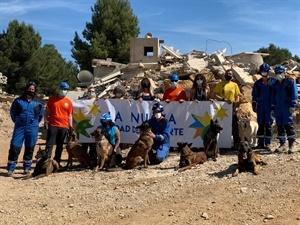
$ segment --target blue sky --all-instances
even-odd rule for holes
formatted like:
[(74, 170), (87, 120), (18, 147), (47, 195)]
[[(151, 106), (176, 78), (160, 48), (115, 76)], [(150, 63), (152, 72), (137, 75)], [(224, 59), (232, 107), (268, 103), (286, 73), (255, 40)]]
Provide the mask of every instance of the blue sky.
[[(164, 41), (164, 45), (173, 47), (183, 53), (187, 53), (193, 50), (201, 50), (209, 53), (226, 48), (226, 55), (257, 50), (262, 47), (268, 47), (271, 42), (281, 48), (287, 48), (294, 55), (300, 56), (300, 0), (184, 0), (130, 0), (134, 14), (138, 17), (141, 32), (138, 37), (143, 37), (147, 32), (151, 32), (154, 36)], [(0, 0), (0, 31), (6, 31), (9, 21), (16, 19), (20, 22), (33, 25), (35, 31), (41, 35), (43, 44), (54, 44), (62, 57), (72, 61), (70, 41), (73, 41), (75, 30), (81, 35), (85, 27), (86, 22), (91, 22), (91, 8), (97, 0)]]

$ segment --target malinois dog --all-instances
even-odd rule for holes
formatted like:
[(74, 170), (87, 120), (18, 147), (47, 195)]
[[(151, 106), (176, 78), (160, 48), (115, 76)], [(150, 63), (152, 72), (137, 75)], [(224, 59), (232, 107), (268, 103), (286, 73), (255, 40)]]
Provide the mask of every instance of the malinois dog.
[(219, 153), (219, 148), (217, 144), (218, 140), (218, 136), (219, 134), (223, 129), (219, 124), (217, 118), (214, 122), (211, 118), (210, 125), (210, 126), (205, 134), (203, 139), (204, 151), (208, 158), (210, 157), (215, 161), (216, 161)]
[(177, 142), (179, 153), (180, 151), (180, 161), (178, 167), (175, 169), (179, 169), (180, 172), (185, 170), (190, 169), (194, 166), (198, 164), (202, 164), (207, 161), (207, 157), (205, 153), (206, 152), (193, 152), (190, 148), (192, 144), (193, 143), (181, 142)]
[(68, 130), (66, 141), (67, 141), (66, 147), (68, 154), (68, 161), (66, 167), (72, 167), (73, 165), (73, 158), (77, 158), (81, 165), (85, 167), (89, 166), (90, 162), (89, 154), (85, 151), (79, 143), (75, 133), (74, 131), (69, 132)]
[(40, 146), (39, 145), (39, 149), (37, 153), (37, 156), (39, 159), (36, 164), (36, 165), (32, 174), (28, 175), (25, 179), (34, 178), (36, 179), (41, 178), (47, 176), (52, 173), (57, 172), (59, 169), (59, 165), (54, 159), (50, 159), (46, 150), (42, 150)]
[(151, 129), (147, 120), (141, 124), (142, 125), (135, 127), (139, 129), (139, 137), (133, 145), (127, 155), (126, 160), (125, 169), (130, 169), (134, 168), (138, 165), (143, 161), (144, 163), (144, 168), (148, 167), (147, 166), (147, 163), (150, 163), (148, 158), (149, 156), (148, 154), (152, 147), (153, 143), (153, 138), (152, 138), (148, 135), (151, 130)]
[(104, 167), (105, 164), (107, 170), (112, 160), (115, 160), (113, 156), (115, 155), (113, 151), (113, 147), (109, 142), (107, 138), (105, 137), (105, 133), (99, 128), (95, 129), (90, 135), (95, 138), (96, 148), (96, 150), (98, 158), (98, 162), (96, 167), (95, 170), (102, 170)]
[(253, 151), (249, 143), (246, 137), (245, 139), (240, 142), (238, 150), (239, 150), (238, 157), (238, 164), (237, 168), (234, 173), (233, 176), (236, 176), (240, 173), (238, 172), (248, 171), (252, 172), (256, 175), (258, 174), (260, 169), (258, 164), (266, 165), (267, 163), (263, 161), (262, 157), (258, 154)]

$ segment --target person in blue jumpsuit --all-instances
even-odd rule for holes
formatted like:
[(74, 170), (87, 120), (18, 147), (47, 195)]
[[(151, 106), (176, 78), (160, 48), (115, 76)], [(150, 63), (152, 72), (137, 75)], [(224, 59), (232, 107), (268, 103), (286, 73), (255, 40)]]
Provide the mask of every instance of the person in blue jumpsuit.
[(285, 144), (287, 139), (289, 144), (288, 149), (288, 153), (294, 153), (294, 143), (296, 139), (295, 129), (293, 123), (293, 114), (297, 105), (298, 99), (298, 95), (297, 86), (295, 80), (291, 78), (285, 76), (285, 68), (283, 65), (275, 67), (275, 72), (277, 81), (274, 85), (273, 90), (272, 105), (274, 108), (274, 113), (277, 127), (278, 135), (277, 137), (279, 141), (279, 147), (274, 150), (277, 152), (282, 152), (286, 151)]
[(154, 139), (154, 143), (152, 147), (152, 149), (149, 153), (149, 157), (151, 165), (152, 164), (158, 164), (164, 161), (167, 157), (169, 152), (170, 146), (171, 127), (169, 122), (162, 114), (163, 110), (164, 110), (163, 106), (159, 103), (155, 103), (152, 108), (153, 112), (153, 116), (152, 117), (149, 121), (149, 126), (151, 127), (151, 131), (148, 135)]
[[(116, 158), (116, 161), (115, 159), (117, 165), (109, 165), (112, 166), (120, 166), (120, 165), (122, 161), (122, 157), (120, 148), (119, 148), (121, 140), (120, 134), (120, 130), (119, 129), (112, 120), (111, 116), (109, 113), (105, 113), (101, 116), (100, 121), (101, 125), (97, 127), (99, 128), (105, 133), (105, 137), (107, 138), (109, 142), (113, 147), (113, 156), (117, 157)], [(111, 160), (110, 163), (111, 164), (113, 160)]]
[(260, 73), (262, 77), (255, 82), (253, 86), (252, 93), (252, 105), (253, 111), (257, 113), (258, 130), (257, 133), (258, 142), (257, 149), (265, 149), (271, 151), (270, 146), (272, 138), (272, 125), (274, 121), (274, 117), (271, 114), (272, 111), (271, 104), (272, 87), (276, 81), (275, 79), (269, 76), (270, 66), (264, 62), (260, 67)]
[(11, 106), (10, 110), (10, 114), (11, 118), (14, 123), (14, 128), (9, 151), (7, 167), (8, 172), (7, 175), (10, 176), (12, 175), (16, 167), (18, 158), (24, 141), (25, 149), (23, 159), (23, 164), (24, 174), (29, 174), (32, 164), (33, 151), (37, 141), (39, 128), (39, 124), (43, 118), (44, 112), (44, 108), (43, 104), (36, 100), (35, 97), (37, 90), (37, 85), (33, 82), (28, 82), (24, 89), (24, 93), (19, 97), (14, 100)]

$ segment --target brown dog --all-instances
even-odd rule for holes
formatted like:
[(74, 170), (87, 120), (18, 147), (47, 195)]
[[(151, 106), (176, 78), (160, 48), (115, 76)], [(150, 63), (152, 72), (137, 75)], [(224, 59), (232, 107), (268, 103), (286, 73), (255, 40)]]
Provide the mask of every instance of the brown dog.
[(92, 132), (91, 135), (91, 136), (95, 138), (96, 148), (98, 159), (97, 168), (96, 166), (95, 170), (100, 170), (104, 168), (104, 164), (108, 170), (108, 168), (112, 160), (115, 160), (113, 156), (115, 155), (113, 151), (113, 147), (105, 136), (104, 132), (99, 128), (98, 128)]
[(57, 162), (53, 159), (50, 159), (46, 150), (42, 150), (40, 146), (39, 149), (37, 153), (37, 155), (39, 159), (37, 162), (35, 167), (33, 173), (26, 177), (25, 179), (34, 178), (36, 179), (41, 178), (47, 176), (52, 173), (56, 172), (59, 170), (59, 166)]
[(234, 176), (236, 176), (240, 173), (238, 172), (248, 171), (253, 172), (256, 176), (259, 172), (259, 168), (260, 169), (258, 164), (266, 165), (261, 156), (254, 152), (253, 151), (249, 143), (245, 137), (245, 140), (241, 141), (239, 147), (238, 162), (238, 166), (233, 175)]
[(73, 130), (72, 132), (68, 132), (66, 141), (67, 141), (66, 147), (68, 154), (68, 161), (66, 167), (72, 167), (73, 165), (73, 158), (77, 158), (81, 165), (85, 167), (89, 166), (90, 162), (90, 159), (88, 154), (82, 147), (79, 143), (75, 133)]
[(178, 142), (177, 145), (178, 145), (178, 149), (180, 153), (180, 161), (178, 167), (180, 172), (185, 170), (190, 169), (194, 166), (198, 164), (202, 164), (207, 161), (207, 157), (205, 153), (206, 152), (193, 152), (190, 148), (190, 147), (192, 144), (193, 143), (182, 142)]
[(139, 137), (133, 145), (130, 150), (126, 158), (126, 162), (125, 167), (126, 169), (130, 169), (134, 168), (138, 165), (143, 161), (144, 163), (144, 168), (148, 167), (147, 166), (147, 163), (149, 163), (149, 156), (148, 154), (152, 147), (153, 143), (153, 138), (152, 138), (148, 135), (151, 130), (148, 121), (144, 121), (141, 125), (136, 127), (139, 129)]

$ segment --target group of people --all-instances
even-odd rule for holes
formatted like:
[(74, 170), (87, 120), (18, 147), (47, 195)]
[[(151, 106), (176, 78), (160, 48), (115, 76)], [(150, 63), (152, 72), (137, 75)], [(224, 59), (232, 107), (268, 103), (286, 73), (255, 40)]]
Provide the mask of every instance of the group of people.
[[(268, 64), (264, 63), (260, 67), (260, 73), (262, 77), (255, 82), (252, 91), (252, 105), (253, 111), (257, 113), (257, 121), (259, 126), (257, 131), (258, 143), (257, 148), (262, 149), (271, 150), (270, 146), (272, 139), (272, 126), (275, 120), (277, 128), (277, 137), (279, 141), (279, 146), (274, 150), (277, 152), (285, 152), (292, 153), (295, 151), (294, 146), (296, 135), (293, 122), (293, 114), (298, 103), (298, 93), (296, 81), (288, 76), (286, 72), (286, 68), (282, 65), (275, 67), (274, 71), (275, 73), (275, 78), (271, 77), (269, 74), (271, 68)], [(285, 145), (286, 141), (288, 141), (288, 150)]]
[[(45, 150), (51, 158), (53, 146), (56, 145), (54, 159), (60, 164), (64, 141), (68, 131), (72, 131), (72, 123), (73, 105), (71, 100), (66, 97), (70, 87), (67, 82), (60, 82), (58, 95), (52, 97), (48, 100), (45, 110), (43, 105), (35, 99), (37, 88), (35, 82), (30, 82), (25, 86), (23, 95), (14, 100), (10, 110), (11, 117), (15, 125), (10, 147), (7, 166), (8, 176), (11, 176), (16, 168), (18, 158), (24, 141), (25, 149), (23, 159), (23, 167), (25, 175), (29, 173), (32, 165), (33, 152), (37, 141), (39, 126), (40, 121), (44, 118), (44, 128), (47, 129), (46, 146)], [(288, 152), (293, 153), (296, 136), (293, 124), (293, 114), (298, 102), (298, 95), (296, 82), (292, 79), (286, 76), (285, 67), (281, 66), (275, 67), (276, 78), (269, 77), (270, 66), (265, 63), (260, 66), (260, 73), (262, 77), (254, 83), (252, 94), (252, 103), (253, 111), (257, 113), (257, 120), (259, 127), (257, 132), (258, 142), (257, 148), (265, 148), (270, 150), (270, 146), (272, 138), (272, 125), (275, 118), (278, 132), (279, 146), (275, 151), (284, 151), (286, 139), (289, 142)], [(195, 76), (189, 97), (187, 97), (185, 90), (178, 85), (179, 77), (175, 74), (170, 75), (171, 87), (165, 90), (162, 100), (166, 102), (175, 101), (183, 102), (188, 100), (196, 102), (212, 100), (223, 101), (233, 106), (232, 129), (232, 134), (234, 142), (234, 149), (239, 145), (238, 120), (236, 113), (235, 106), (239, 102), (240, 90), (237, 83), (233, 82), (233, 71), (230, 69), (225, 71), (224, 81), (219, 82), (215, 87), (212, 95), (208, 86), (205, 76), (198, 74)], [(154, 95), (153, 88), (153, 80), (144, 77), (141, 81), (141, 87), (135, 100), (146, 101), (154, 101), (152, 109), (153, 115), (149, 122), (152, 131), (148, 135), (154, 139), (152, 150), (149, 155), (151, 164), (158, 164), (162, 162), (167, 158), (170, 148), (171, 126), (163, 113), (164, 109), (163, 105), (159, 103), (159, 99)], [(119, 149), (121, 141), (119, 129), (114, 123), (109, 113), (104, 113), (101, 117), (99, 126), (106, 134), (106, 136), (114, 148), (114, 152), (121, 157), (121, 153)], [(96, 167), (97, 160), (96, 147), (94, 143), (82, 143), (85, 150), (89, 152), (90, 158), (90, 168)], [(89, 87), (87, 94), (87, 99), (96, 100), (96, 93), (94, 87)], [(213, 96), (210, 100), (209, 96)]]

